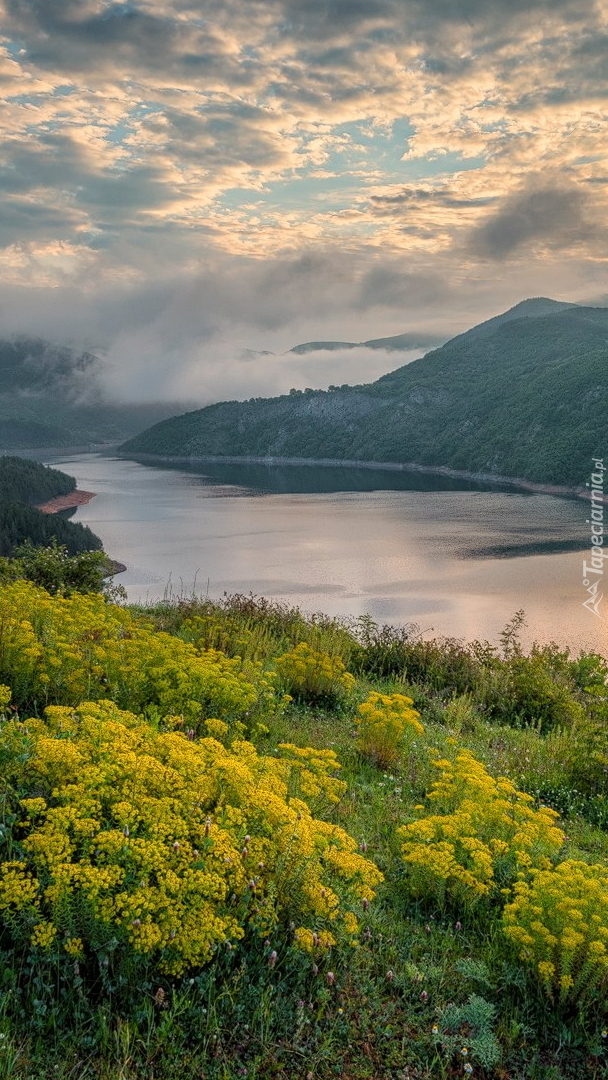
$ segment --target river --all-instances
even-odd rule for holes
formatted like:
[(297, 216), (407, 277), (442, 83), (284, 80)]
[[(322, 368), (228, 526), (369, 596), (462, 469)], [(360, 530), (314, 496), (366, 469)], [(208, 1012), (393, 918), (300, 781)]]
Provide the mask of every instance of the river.
[(608, 652), (607, 622), (583, 607), (583, 547), (588, 547), (587, 503), (432, 476), (378, 470), (230, 465), (168, 468), (97, 454), (79, 454), (47, 460), (76, 477), (79, 488), (97, 492), (95, 499), (76, 510), (73, 519), (88, 525), (100, 536), (108, 553), (129, 568), (117, 578), (125, 587), (130, 601), (146, 603), (167, 596), (207, 595), (216, 599), (227, 593), (253, 593), (328, 614), (355, 617), (366, 613), (380, 623), (416, 623), (423, 632), (496, 642), (501, 629), (519, 608), (527, 613), (523, 642), (555, 640), (563, 646)]

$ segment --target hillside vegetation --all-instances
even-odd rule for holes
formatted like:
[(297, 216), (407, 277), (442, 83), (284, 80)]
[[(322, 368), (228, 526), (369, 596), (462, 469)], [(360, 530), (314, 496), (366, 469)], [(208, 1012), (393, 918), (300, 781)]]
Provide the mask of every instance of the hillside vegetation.
[(12, 456), (0, 456), (0, 556), (10, 556), (26, 542), (34, 546), (46, 546), (54, 542), (64, 546), (71, 555), (81, 552), (100, 550), (102, 546), (100, 539), (85, 525), (70, 522), (63, 514), (44, 514), (35, 508), (35, 504), (41, 504), (59, 495), (67, 494), (75, 489), (76, 483), (74, 478), (60, 471), (32, 461)]
[(501, 645), (420, 639), (414, 627), (395, 629), (364, 619), (348, 624), (243, 596), (128, 610), (93, 594), (51, 595), (19, 579), (0, 588), (0, 1075), (13, 1080), (311, 1080), (461, 1080), (601, 1080), (608, 1072), (608, 784), (604, 734), (608, 715), (608, 664), (597, 654), (574, 657), (550, 644), (524, 654), (518, 644), (519, 612), (501, 635)]
[(528, 301), (448, 342), (444, 346), (370, 384), (323, 391), (292, 392), (282, 397), (218, 403), (162, 422), (122, 445), (123, 455), (149, 454), (181, 457), (236, 456), (306, 458), (414, 463), (576, 486), (585, 483), (592, 456), (602, 456), (608, 422), (608, 309), (568, 306), (548, 300)]

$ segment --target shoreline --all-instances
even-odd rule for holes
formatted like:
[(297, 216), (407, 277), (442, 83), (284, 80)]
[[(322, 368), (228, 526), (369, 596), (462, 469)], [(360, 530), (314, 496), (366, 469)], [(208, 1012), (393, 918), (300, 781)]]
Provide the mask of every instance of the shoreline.
[[(76, 489), (74, 491), (65, 495), (59, 496), (35, 507), (39, 511), (48, 515), (55, 514), (67, 509), (73, 509), (89, 503), (96, 495), (97, 493)], [(111, 568), (106, 576), (110, 578), (126, 571), (127, 567), (124, 563), (107, 556)]]
[(38, 504), (34, 507), (41, 512), (47, 514), (54, 514), (64, 510), (76, 508), (79, 506), (87, 504), (95, 497), (96, 493), (75, 489), (74, 491), (65, 495), (58, 496), (42, 504)]
[[(287, 465), (318, 467), (337, 467), (424, 473), (505, 486), (538, 494), (547, 494), (558, 497), (584, 499), (591, 500), (590, 492), (586, 485), (572, 486), (532, 482), (522, 478), (501, 476), (489, 473), (453, 469), (447, 466), (422, 465), (414, 462), (401, 463), (391, 462), (360, 461), (355, 459), (330, 459), (290, 458), (274, 456), (229, 456), (207, 455), (177, 456), (144, 453), (131, 455), (118, 451), (114, 452), (120, 457), (143, 462), (190, 465), (199, 463), (220, 464), (255, 464), (269, 467)], [(608, 492), (602, 496), (601, 502), (608, 505)]]

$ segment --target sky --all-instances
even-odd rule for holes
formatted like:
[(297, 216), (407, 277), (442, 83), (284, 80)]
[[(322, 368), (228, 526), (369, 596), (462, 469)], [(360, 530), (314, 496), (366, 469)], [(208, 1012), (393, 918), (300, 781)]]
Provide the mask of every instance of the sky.
[[(204, 401), (369, 380), (531, 295), (587, 303), (608, 303), (608, 0), (213, 0), (0, 0), (0, 335), (35, 335), (103, 353), (112, 390), (127, 398), (189, 397)], [(289, 354), (291, 346), (310, 340), (360, 341), (400, 333), (412, 334), (413, 350), (403, 355), (366, 349)]]

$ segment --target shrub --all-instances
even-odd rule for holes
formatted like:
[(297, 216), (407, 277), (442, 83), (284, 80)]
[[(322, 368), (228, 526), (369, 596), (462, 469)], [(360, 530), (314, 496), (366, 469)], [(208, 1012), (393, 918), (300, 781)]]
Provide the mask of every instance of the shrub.
[(237, 594), (227, 595), (220, 601), (198, 598), (180, 599), (145, 610), (157, 629), (166, 630), (191, 642), (201, 649), (216, 648), (230, 656), (237, 655), (254, 659), (267, 659), (279, 655), (304, 640), (315, 649), (339, 656), (346, 665), (358, 647), (352, 634), (341, 620), (320, 614), (306, 616), (298, 608), (259, 596)]
[(419, 720), (419, 713), (412, 709), (412, 699), (401, 694), (386, 695), (372, 692), (358, 708), (358, 715), (356, 722), (359, 734), (357, 746), (363, 756), (371, 760), (381, 768), (389, 768), (398, 762), (415, 736), (423, 734), (424, 729)]
[(346, 669), (341, 659), (314, 649), (307, 643), (301, 642), (292, 649), (276, 659), (276, 668), (284, 687), (290, 695), (297, 699), (310, 703), (335, 703), (349, 694), (355, 684), (355, 679)]
[(549, 997), (561, 1001), (576, 1000), (580, 1009), (595, 1002), (608, 991), (608, 867), (569, 860), (561, 863), (554, 868), (534, 871), (529, 881), (523, 880), (514, 885), (514, 900), (504, 908), (502, 929), (517, 949), (520, 960), (533, 967)]
[(534, 648), (529, 656), (515, 655), (506, 662), (503, 678), (498, 680), (485, 699), (489, 714), (501, 722), (518, 726), (534, 726), (544, 733), (561, 726), (569, 726), (583, 718), (583, 709), (574, 692), (574, 685), (568, 674), (558, 669), (551, 649), (542, 650)]
[[(333, 753), (286, 747), (279, 758), (260, 756), (250, 742), (236, 741), (228, 750), (212, 737), (195, 742), (174, 731), (158, 730), (108, 701), (83, 704), (76, 708), (49, 706), (44, 720), (4, 721), (0, 731), (5, 829), (0, 842), (0, 921), (5, 943), (23, 957), (32, 954), (58, 971), (62, 960), (77, 958), (93, 978), (113, 979), (140, 960), (152, 963), (158, 971), (174, 976), (206, 963), (223, 943), (234, 944), (249, 935), (269, 935), (294, 923), (296, 943), (350, 941), (357, 928), (357, 908), (371, 899), (382, 874), (358, 852), (356, 843), (343, 829), (315, 818), (301, 796), (307, 791), (335, 802), (345, 786), (329, 774), (339, 766)], [(301, 797), (289, 794), (293, 784)]]
[(27, 582), (20, 581), (0, 589), (0, 675), (11, 687), (17, 706), (30, 708), (36, 703), (77, 704), (80, 700), (112, 697), (118, 705), (135, 710), (179, 714), (185, 724), (197, 731), (206, 715), (250, 724), (280, 710), (284, 703), (274, 690), (275, 674), (264, 671), (260, 663), (227, 657), (213, 650), (199, 651), (192, 645), (167, 634), (156, 632), (128, 611), (105, 602), (101, 596), (75, 594), (68, 598), (53, 597)]
[(409, 624), (403, 627), (397, 627), (387, 624), (379, 625), (367, 616), (362, 616), (357, 621), (355, 632), (360, 644), (357, 659), (358, 670), (370, 676), (378, 678), (386, 678), (404, 676), (406, 664), (407, 647), (413, 636), (419, 634), (419, 627), (415, 624)]
[(104, 584), (112, 570), (112, 564), (104, 551), (83, 551), (70, 555), (67, 548), (54, 542), (47, 547), (35, 547), (29, 542), (16, 549), (13, 554), (13, 566), (16, 577), (22, 577), (52, 594), (69, 595), (74, 592), (88, 593), (92, 592), (101, 593), (104, 589)]
[(401, 827), (398, 831), (403, 840), (403, 858), (409, 869), (409, 888), (418, 895), (464, 902), (485, 898), (499, 898), (501, 887), (510, 886), (520, 872), (539, 867), (547, 869), (562, 847), (565, 836), (556, 825), (557, 813), (547, 808), (534, 809), (532, 797), (518, 790), (504, 776), (495, 780), (468, 750), (460, 750), (453, 761), (440, 760), (435, 762), (442, 775), (432, 786), (427, 798), (441, 811)]

